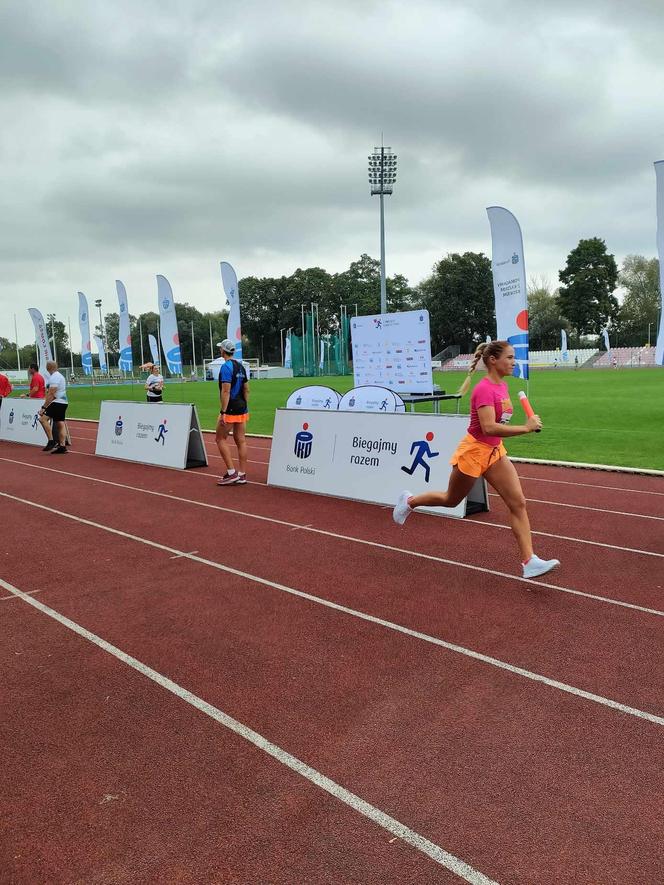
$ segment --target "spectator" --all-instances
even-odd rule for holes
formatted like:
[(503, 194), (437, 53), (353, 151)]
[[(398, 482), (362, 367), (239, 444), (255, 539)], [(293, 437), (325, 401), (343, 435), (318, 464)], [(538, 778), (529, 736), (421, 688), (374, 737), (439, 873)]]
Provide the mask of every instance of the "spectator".
[(28, 367), (29, 385), (29, 393), (21, 395), (23, 398), (27, 397), (31, 398), (40, 399), (45, 399), (45, 379), (38, 370), (37, 365), (33, 363)]
[[(221, 455), (226, 467), (226, 473), (218, 481), (217, 485), (246, 484), (247, 448), (245, 426), (249, 417), (248, 408), (249, 386), (245, 368), (241, 362), (233, 359), (235, 345), (231, 340), (225, 339), (217, 345), (221, 350), (221, 355), (225, 362), (221, 367), (219, 375), (219, 383), (221, 407), (216, 430), (216, 441)], [(230, 452), (228, 437), (231, 428), (238, 454), (240, 471), (236, 472)]]
[(149, 368), (150, 374), (146, 380), (145, 387), (147, 394), (147, 403), (158, 403), (162, 402), (162, 394), (164, 382), (163, 376), (159, 373), (159, 367), (152, 363)]
[[(39, 413), (39, 420), (49, 440), (43, 451), (49, 451), (53, 454), (67, 454), (66, 444), (66, 437), (65, 416), (68, 404), (66, 389), (66, 381), (64, 377), (59, 371), (55, 361), (49, 361), (45, 364), (48, 375), (48, 384), (45, 396), (44, 405)], [(49, 420), (53, 422), (52, 430)]]
[(11, 393), (13, 389), (8, 377), (0, 372), (0, 408), (2, 404), (2, 399), (8, 397)]

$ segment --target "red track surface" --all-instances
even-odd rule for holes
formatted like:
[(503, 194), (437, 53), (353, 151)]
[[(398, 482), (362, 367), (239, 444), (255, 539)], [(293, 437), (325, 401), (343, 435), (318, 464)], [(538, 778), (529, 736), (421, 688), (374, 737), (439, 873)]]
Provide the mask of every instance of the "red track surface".
[[(5, 543), (0, 558), (0, 578), (191, 692), (494, 881), (505, 883), (651, 883), (664, 881), (664, 699), (662, 688), (664, 613), (664, 479), (519, 464), (539, 555), (560, 557), (563, 567), (538, 585), (518, 580), (518, 559), (501, 501), (491, 498), (492, 512), (460, 522), (417, 514), (399, 531), (384, 508), (266, 487), (269, 440), (251, 440), (250, 485), (218, 489), (213, 481), (218, 460), (207, 470), (180, 472), (94, 458), (95, 425), (72, 422), (75, 450), (60, 459), (29, 447), (0, 443), (0, 509)], [(322, 882), (459, 882), (445, 866), (257, 748), (203, 712), (11, 592), (0, 587), (1, 673), (0, 876), (3, 882)]]

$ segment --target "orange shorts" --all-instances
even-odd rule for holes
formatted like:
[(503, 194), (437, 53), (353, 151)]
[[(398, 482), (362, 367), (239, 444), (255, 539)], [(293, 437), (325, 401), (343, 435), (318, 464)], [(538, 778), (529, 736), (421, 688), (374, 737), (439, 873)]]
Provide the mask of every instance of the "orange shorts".
[(249, 419), (249, 413), (238, 415), (225, 415), (225, 424), (237, 424), (246, 423)]
[(470, 434), (466, 434), (458, 446), (450, 460), (450, 464), (457, 466), (460, 471), (468, 476), (479, 477), (501, 458), (508, 454), (502, 442), (498, 447), (493, 447), (477, 440)]

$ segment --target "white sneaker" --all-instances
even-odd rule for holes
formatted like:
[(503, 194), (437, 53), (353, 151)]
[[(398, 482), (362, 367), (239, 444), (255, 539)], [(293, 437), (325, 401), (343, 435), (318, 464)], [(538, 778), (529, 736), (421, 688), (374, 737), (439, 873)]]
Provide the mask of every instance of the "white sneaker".
[(406, 490), (401, 493), (393, 510), (393, 520), (399, 525), (403, 525), (413, 509), (406, 503), (411, 496), (411, 492)]
[(532, 578), (540, 576), (550, 571), (560, 565), (560, 561), (556, 559), (543, 560), (533, 554), (533, 555), (527, 563), (523, 565), (523, 578)]

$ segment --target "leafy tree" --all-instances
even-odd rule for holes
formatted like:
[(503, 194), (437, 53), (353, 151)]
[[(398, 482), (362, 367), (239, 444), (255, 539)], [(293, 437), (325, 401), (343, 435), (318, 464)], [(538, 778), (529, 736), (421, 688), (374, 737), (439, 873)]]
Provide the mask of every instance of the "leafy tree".
[(659, 280), (659, 261), (655, 258), (649, 259), (640, 255), (628, 255), (624, 260), (618, 279), (619, 284), (626, 292), (620, 311), (617, 324), (620, 331), (622, 341), (627, 345), (640, 346), (648, 340), (648, 326), (650, 325), (650, 339), (653, 343), (657, 334), (657, 321), (661, 304)]
[(582, 239), (568, 255), (565, 268), (559, 272), (559, 279), (562, 284), (559, 291), (560, 308), (578, 334), (589, 334), (597, 331), (618, 316), (618, 302), (614, 294), (617, 282), (618, 271), (614, 256), (607, 253), (605, 241), (597, 237), (589, 239)]
[(536, 281), (532, 279), (528, 289), (528, 307), (530, 347), (534, 350), (548, 350), (557, 349), (560, 345), (560, 331), (564, 328), (569, 331), (569, 321), (561, 314), (558, 295), (558, 291), (552, 293), (547, 280)]
[(489, 334), (495, 334), (495, 314), (492, 271), (490, 260), (482, 253), (467, 252), (463, 254), (453, 253), (449, 254), (434, 266), (432, 275), (420, 283), (416, 293), (421, 303), (430, 313), (432, 347), (435, 353), (450, 345), (459, 345), (463, 351), (470, 351)]
[(69, 354), (69, 340), (65, 325), (64, 323), (56, 319), (53, 313), (47, 315), (46, 323), (47, 327), (47, 333), (49, 337), (52, 351), (56, 354), (59, 361), (62, 362)]

